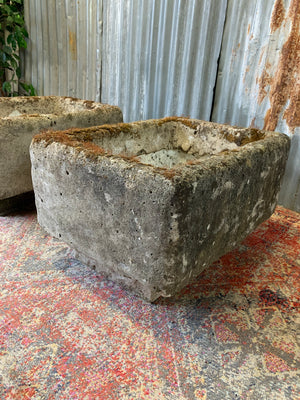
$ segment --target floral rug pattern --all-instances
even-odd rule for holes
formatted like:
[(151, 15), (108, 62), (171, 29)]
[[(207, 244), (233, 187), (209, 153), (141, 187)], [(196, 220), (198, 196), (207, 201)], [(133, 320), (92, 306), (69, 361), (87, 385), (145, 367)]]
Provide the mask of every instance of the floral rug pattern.
[(167, 400), (220, 399), (300, 399), (300, 354), (299, 349), (300, 327), (300, 215), (278, 206), (271, 219), (261, 225), (234, 251), (224, 256), (204, 271), (193, 284), (184, 289), (176, 298), (160, 299), (150, 305), (72, 258), (72, 252), (66, 244), (50, 237), (38, 226), (35, 212), (0, 218), (0, 399), (79, 399), (103, 400), (118, 399), (138, 400), (147, 399)]

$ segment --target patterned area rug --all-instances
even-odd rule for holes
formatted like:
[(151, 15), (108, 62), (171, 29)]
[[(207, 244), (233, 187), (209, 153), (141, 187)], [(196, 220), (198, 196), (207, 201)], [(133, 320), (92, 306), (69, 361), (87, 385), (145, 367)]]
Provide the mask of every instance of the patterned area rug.
[(172, 400), (215, 399), (300, 399), (300, 356), (299, 352), (300, 320), (300, 214), (278, 207), (272, 217), (247, 238), (236, 250), (218, 260), (199, 276), (198, 280), (172, 299), (158, 299), (155, 304), (148, 304), (72, 258), (70, 249), (67, 245), (46, 235), (37, 223), (35, 213), (0, 217), (0, 399), (92, 399), (108, 400), (113, 399), (168, 399)]

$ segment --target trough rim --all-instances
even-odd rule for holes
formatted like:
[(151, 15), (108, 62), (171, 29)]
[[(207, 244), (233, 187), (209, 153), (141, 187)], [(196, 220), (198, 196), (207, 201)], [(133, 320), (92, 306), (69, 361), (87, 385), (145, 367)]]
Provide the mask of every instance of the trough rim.
[(17, 121), (35, 118), (48, 117), (54, 116), (65, 117), (72, 116), (84, 113), (94, 113), (100, 110), (103, 111), (103, 109), (119, 109), (119, 106), (112, 105), (91, 100), (86, 100), (74, 97), (68, 96), (59, 96), (52, 95), (48, 96), (27, 96), (5, 97), (0, 97), (0, 107), (2, 103), (16, 103), (16, 106), (19, 100), (24, 101), (28, 103), (32, 103), (37, 102), (40, 100), (48, 99), (51, 101), (59, 100), (57, 101), (63, 106), (65, 101), (67, 100), (81, 104), (85, 107), (81, 110), (67, 111), (60, 111), (48, 113), (34, 113), (30, 114), (26, 113), (14, 116), (10, 116), (0, 117), (0, 125), (8, 121), (13, 121), (17, 123)]
[[(172, 116), (163, 118), (143, 120), (127, 123), (106, 124), (84, 128), (73, 128), (61, 131), (46, 130), (34, 136), (31, 143), (31, 147), (39, 143), (45, 147), (55, 144), (63, 145), (67, 149), (73, 148), (76, 153), (82, 157), (96, 163), (105, 160), (113, 165), (117, 162), (125, 168), (131, 167), (146, 168), (149, 172), (161, 174), (166, 178), (172, 180), (181, 176), (187, 176), (192, 173), (209, 170), (218, 166), (228, 166), (231, 162), (233, 152), (236, 156), (235, 159), (244, 160), (247, 162), (248, 156), (251, 153), (263, 150), (268, 142), (271, 143), (278, 142), (278, 145), (283, 142), (290, 144), (290, 140), (289, 136), (283, 133), (270, 131), (266, 131), (254, 128), (247, 128), (183, 117)], [(92, 142), (93, 136), (98, 133), (103, 133), (106, 135), (116, 136), (123, 132), (138, 134), (138, 129), (155, 123), (158, 127), (166, 123), (173, 123), (182, 124), (190, 128), (195, 129), (199, 126), (216, 129), (225, 134), (231, 135), (235, 132), (244, 132), (254, 136), (254, 139), (240, 145), (235, 149), (224, 150), (218, 153), (202, 156), (197, 160), (188, 161), (171, 167), (159, 167), (140, 161), (137, 156), (127, 156), (123, 154), (118, 154), (112, 153)], [(229, 142), (234, 140), (229, 140), (225, 137)]]

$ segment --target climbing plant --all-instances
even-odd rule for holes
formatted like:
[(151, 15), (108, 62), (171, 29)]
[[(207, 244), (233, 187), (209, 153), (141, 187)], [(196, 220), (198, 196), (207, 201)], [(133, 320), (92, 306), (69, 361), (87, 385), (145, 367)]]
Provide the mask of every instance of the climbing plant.
[(36, 91), (32, 85), (20, 80), (21, 75), (19, 49), (26, 49), (27, 45), (26, 38), (28, 38), (28, 33), (25, 27), (24, 14), (24, 7), (23, 0), (0, 0), (0, 96), (15, 96), (20, 94), (19, 89), (25, 95), (36, 95)]

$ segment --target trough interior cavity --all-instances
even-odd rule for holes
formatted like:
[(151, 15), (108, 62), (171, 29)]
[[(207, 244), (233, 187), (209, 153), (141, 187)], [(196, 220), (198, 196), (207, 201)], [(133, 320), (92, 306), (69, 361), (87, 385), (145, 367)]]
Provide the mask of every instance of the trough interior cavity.
[[(171, 168), (177, 165), (186, 163), (190, 161), (195, 161), (224, 151), (237, 150), (242, 144), (241, 137), (248, 134), (242, 130), (237, 131), (235, 135), (231, 135), (229, 139), (223, 131), (202, 125), (191, 127), (181, 122), (173, 121), (158, 124), (151, 120), (138, 123), (124, 124), (117, 131), (114, 126), (113, 128), (105, 127), (105, 129), (94, 132), (92, 142), (103, 149), (107, 152), (116, 156), (134, 157), (139, 162), (152, 165), (156, 167)], [(250, 141), (256, 140), (252, 138)]]
[(0, 98), (0, 118), (10, 118), (19, 117), (20, 115), (47, 114), (60, 114), (76, 112), (86, 110), (89, 102), (80, 101), (76, 101), (76, 99), (69, 98), (49, 97), (18, 97), (14, 98)]
[(183, 164), (188, 161), (197, 159), (197, 157), (180, 150), (169, 150), (163, 149), (158, 151), (147, 154), (141, 155), (138, 157), (139, 161), (145, 164), (149, 164), (158, 167), (171, 168), (179, 164)]

